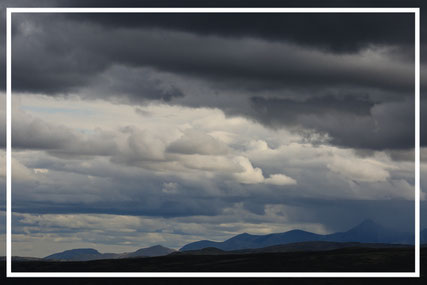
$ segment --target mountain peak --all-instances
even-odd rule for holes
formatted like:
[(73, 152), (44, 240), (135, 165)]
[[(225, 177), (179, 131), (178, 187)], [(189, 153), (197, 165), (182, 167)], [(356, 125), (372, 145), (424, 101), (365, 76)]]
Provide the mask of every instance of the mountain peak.
[(46, 257), (44, 258), (47, 259), (70, 260), (87, 260), (96, 256), (100, 256), (101, 254), (96, 250), (92, 248), (80, 248), (78, 249), (74, 249), (68, 250), (58, 253), (53, 254)]
[(167, 248), (161, 245), (155, 245), (153, 246), (145, 248), (148, 249), (160, 249)]
[(96, 249), (90, 248), (80, 248), (76, 249), (73, 249), (64, 251), (61, 253), (70, 253), (87, 254), (99, 254), (99, 253)]
[(141, 248), (136, 251), (149, 250), (156, 250), (169, 249), (161, 245), (155, 245), (153, 246), (148, 247), (144, 248)]
[(244, 240), (256, 238), (256, 236), (249, 234), (245, 232), (246, 233), (239, 234), (232, 237), (227, 240), (227, 241), (231, 241), (240, 240), (238, 241)]
[(146, 257), (157, 256), (161, 256), (169, 254), (175, 251), (174, 249), (167, 248), (161, 245), (156, 245), (151, 247), (146, 248), (142, 248), (134, 252), (124, 253), (101, 253), (94, 249), (90, 248), (84, 248), (68, 250), (45, 257), (45, 259), (61, 260), (76, 261), (83, 261), (105, 259), (127, 258)]
[(333, 234), (327, 235), (325, 240), (331, 241), (346, 242), (378, 243), (407, 243), (411, 238), (407, 234), (388, 229), (380, 225), (369, 219), (366, 219), (356, 226), (345, 232), (341, 232)]
[(239, 234), (233, 237), (241, 237), (241, 238), (253, 236), (251, 234), (244, 232), (246, 233)]
[(159, 256), (166, 255), (175, 251), (175, 250), (165, 247), (161, 245), (156, 245), (154, 246), (149, 247), (145, 248), (142, 248), (132, 253), (130, 253), (127, 255), (131, 257), (144, 256)]
[(309, 233), (309, 232), (299, 229), (292, 229), (294, 230), (290, 230), (284, 233)]

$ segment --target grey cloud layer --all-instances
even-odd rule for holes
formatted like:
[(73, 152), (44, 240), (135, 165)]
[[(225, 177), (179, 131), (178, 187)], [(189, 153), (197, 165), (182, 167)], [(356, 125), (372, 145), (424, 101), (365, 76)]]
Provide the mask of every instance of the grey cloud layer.
[[(190, 216), (216, 216), (235, 203), (242, 203), (245, 210), (258, 215), (264, 215), (268, 204), (281, 205), (310, 197), (315, 200), (345, 199), (380, 200), (390, 197), (398, 199), (413, 199), (413, 176), (410, 162), (393, 163), (385, 154), (358, 159), (351, 150), (322, 145), (318, 146), (302, 143), (299, 137), (274, 131), (240, 118), (225, 118), (220, 111), (210, 109), (198, 110), (161, 105), (140, 111), (137, 116), (142, 116), (139, 127), (123, 127), (114, 131), (100, 130), (96, 132), (82, 133), (68, 127), (46, 122), (15, 110), (15, 120), (21, 122), (14, 127), (14, 141), (19, 147), (15, 153), (13, 186), (16, 212), (43, 213), (101, 213), (171, 217)], [(27, 137), (20, 135), (25, 133), (43, 135), (39, 137), (32, 135), (33, 146), (25, 144)], [(174, 110), (175, 117), (162, 117), (162, 114), (171, 114), (170, 110)]]
[(414, 110), (414, 102), (410, 100), (399, 102), (388, 102), (374, 105), (368, 101), (350, 98), (346, 100), (325, 97), (320, 99), (313, 99), (303, 102), (297, 102), (285, 99), (274, 99), (252, 98), (256, 115), (263, 123), (278, 127), (283, 121), (290, 125), (298, 125), (326, 133), (330, 136), (333, 144), (355, 148), (379, 150), (389, 148), (394, 149), (411, 148), (415, 143), (415, 130), (411, 126), (415, 125)]
[[(184, 18), (181, 14), (145, 14), (143, 18), (136, 14), (120, 15), (103, 14), (94, 15), (89, 18), (83, 15), (66, 15), (77, 21), (84, 20), (113, 28), (121, 27), (128, 28), (150, 28), (161, 27), (167, 29), (187, 31), (203, 35), (218, 35), (228, 37), (250, 37), (261, 38), (274, 41), (290, 41), (309, 46), (314, 46), (327, 50), (342, 52), (354, 52), (373, 43), (390, 45), (411, 44), (413, 40), (413, 33), (407, 33), (412, 27), (412, 16), (408, 14), (388, 14), (384, 15), (372, 14), (336, 14), (332, 15), (320, 14), (289, 14), (285, 16), (279, 14), (242, 14), (237, 16), (232, 14), (190, 14), (186, 13)], [(340, 22), (339, 29), (335, 23)], [(381, 17), (380, 22), (377, 17)]]
[[(227, 113), (248, 116), (273, 127), (287, 126), (310, 129), (331, 136), (330, 142), (338, 145), (368, 149), (407, 149), (413, 147), (412, 134), (413, 125), (411, 105), (414, 80), (413, 57), (406, 55), (411, 46), (409, 39), (404, 36), (413, 32), (406, 24), (411, 19), (405, 15), (395, 18), (389, 15), (383, 19), (385, 24), (393, 19), (401, 24), (397, 34), (386, 33), (383, 39), (375, 36), (386, 29), (382, 23), (364, 38), (361, 34), (342, 38), (336, 35), (337, 45), (344, 45), (338, 41), (353, 43), (359, 48), (342, 48), (340, 53), (333, 48), (322, 48), (322, 41), (332, 42), (332, 33), (316, 42), (295, 39), (298, 29), (291, 33), (291, 27), (271, 34), (284, 36), (275, 40), (268, 36), (257, 36), (266, 28), (260, 27), (260, 31), (242, 29), (243, 25), (228, 33), (222, 28), (226, 21), (218, 28), (210, 27), (206, 23), (198, 28), (186, 28), (189, 24), (204, 20), (183, 15), (173, 15), (172, 23), (182, 19), (182, 25), (175, 28), (163, 23), (157, 24), (166, 15), (151, 16), (147, 19), (139, 21), (136, 15), (131, 16), (128, 22), (114, 27), (104, 21), (111, 18), (113, 22), (120, 20), (120, 15), (104, 15), (100, 18), (88, 16), (87, 20), (44, 15), (17, 15), (15, 21), (13, 76), (15, 91), (48, 93), (55, 96), (70, 93), (122, 102), (142, 104), (147, 100), (161, 100), (176, 104), (193, 105), (190, 98), (199, 97), (199, 105), (221, 108)], [(356, 122), (354, 128), (358, 130), (353, 135), (335, 123), (340, 121)], [(312, 19), (314, 25), (319, 22), (327, 26), (338, 19), (324, 15)], [(402, 118), (396, 128), (390, 129), (395, 113), (399, 113)], [(283, 15), (274, 15), (272, 22), (293, 20)], [(221, 103), (225, 97), (238, 97), (232, 105)], [(194, 83), (208, 89), (212, 95), (203, 94), (197, 86), (191, 87)], [(349, 25), (358, 18), (353, 14), (345, 25)], [(304, 118), (303, 112), (312, 113)], [(361, 134), (367, 139), (361, 140)], [(57, 25), (50, 25), (53, 20)], [(213, 95), (220, 100), (213, 100)]]
[[(387, 50), (363, 50), (356, 54), (346, 54), (338, 56), (313, 49), (300, 48), (290, 43), (272, 42), (248, 38), (226, 38), (196, 35), (186, 32), (180, 32), (157, 29), (105, 29), (92, 25), (78, 23), (60, 22), (54, 26), (39, 20), (34, 27), (29, 15), (18, 15), (17, 19), (24, 18), (15, 24), (18, 33), (14, 40), (14, 73), (15, 89), (36, 92), (66, 92), (69, 88), (81, 86), (87, 80), (84, 76), (96, 74), (114, 64), (124, 64), (128, 66), (149, 66), (162, 70), (187, 74), (248, 88), (300, 87), (345, 86), (369, 87), (404, 90), (409, 93), (413, 88), (414, 78), (413, 61), (403, 62), (396, 60), (390, 60)], [(40, 72), (30, 74), (31, 69)], [(254, 81), (254, 85), (249, 84)]]

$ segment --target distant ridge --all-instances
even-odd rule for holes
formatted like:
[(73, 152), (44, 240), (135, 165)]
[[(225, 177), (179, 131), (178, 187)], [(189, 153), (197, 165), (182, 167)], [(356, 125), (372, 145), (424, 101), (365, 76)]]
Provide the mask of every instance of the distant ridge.
[(44, 258), (44, 260), (72, 261), (85, 261), (105, 259), (114, 259), (129, 258), (148, 257), (163, 256), (171, 253), (176, 251), (173, 249), (167, 248), (160, 245), (150, 247), (146, 248), (142, 248), (134, 252), (117, 254), (113, 253), (101, 253), (96, 250), (91, 248), (77, 249), (68, 250), (50, 255)]
[(212, 247), (226, 251), (262, 248), (272, 246), (293, 243), (316, 241), (341, 242), (376, 243), (401, 244), (414, 244), (414, 236), (408, 233), (400, 232), (385, 228), (371, 220), (364, 220), (360, 224), (345, 232), (339, 232), (326, 235), (322, 235), (300, 230), (293, 230), (281, 233), (277, 233), (264, 235), (253, 235), (246, 233), (240, 234), (233, 237), (222, 242), (217, 242), (205, 240), (190, 243), (182, 247), (179, 251), (197, 250)]
[(151, 257), (167, 255), (173, 252), (175, 252), (175, 250), (161, 246), (162, 245), (157, 245), (147, 248), (143, 248), (131, 253), (124, 254), (121, 258), (142, 257), (141, 256)]
[(46, 257), (44, 259), (60, 260), (77, 261), (83, 261), (95, 259), (100, 256), (103, 255), (96, 250), (91, 248), (83, 248), (81, 249), (76, 249), (68, 250), (58, 253), (53, 254)]
[[(296, 250), (300, 251), (323, 250), (322, 247), (330, 249), (341, 248), (350, 246), (355, 247), (367, 246), (368, 247), (380, 247), (412, 245), (414, 242), (414, 235), (409, 233), (400, 232), (385, 228), (371, 220), (365, 220), (347, 231), (324, 235), (309, 232), (297, 229), (281, 233), (275, 233), (264, 235), (253, 235), (246, 233), (239, 234), (222, 242), (203, 240), (187, 244), (180, 249), (180, 252), (186, 252), (193, 251), (193, 255), (216, 255), (233, 251), (242, 253), (251, 252), (268, 252), (272, 251), (285, 252)], [(118, 253), (101, 253), (95, 249), (89, 248), (76, 249), (68, 250), (47, 256), (42, 260), (73, 261), (84, 261), (104, 259), (115, 259), (132, 258), (151, 257), (168, 255), (172, 253), (179, 254), (176, 250), (161, 246), (161, 244), (146, 248), (142, 248), (134, 252)], [(427, 243), (427, 229), (421, 230), (421, 244)], [(16, 259), (25, 259), (16, 257)]]
[(412, 248), (412, 245), (373, 243), (345, 242), (312, 241), (307, 242), (301, 242), (284, 244), (260, 248), (225, 251), (214, 247), (210, 247), (197, 250), (179, 251), (172, 254), (175, 255), (212, 255), (235, 254), (272, 253), (298, 252), (321, 251), (328, 251), (340, 249), (363, 248), (381, 249), (386, 248)]

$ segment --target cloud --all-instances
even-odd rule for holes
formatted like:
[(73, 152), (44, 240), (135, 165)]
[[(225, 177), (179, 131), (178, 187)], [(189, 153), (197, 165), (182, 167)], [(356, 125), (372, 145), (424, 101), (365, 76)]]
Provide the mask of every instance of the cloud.
[[(19, 108), (15, 103), (12, 113), (12, 134), (13, 148), (21, 150), (31, 149), (34, 150), (44, 150), (48, 151), (53, 155), (76, 158), (80, 157), (101, 155), (110, 155), (115, 152), (116, 146), (112, 141), (111, 137), (112, 133), (107, 131), (102, 131), (99, 129), (95, 129), (89, 134), (71, 128), (63, 124), (58, 124), (49, 122), (38, 117), (33, 116)], [(1, 116), (0, 122), (4, 121), (5, 117)], [(5, 146), (5, 140), (0, 143), (0, 145)], [(69, 115), (73, 116), (76, 114), (72, 113)]]
[(173, 182), (171, 182), (165, 183), (167, 182), (163, 183), (163, 186), (162, 191), (169, 194), (172, 193), (177, 193), (178, 191), (178, 184)]
[[(414, 72), (411, 61), (390, 61), (390, 51), (386, 48), (370, 47), (356, 54), (337, 55), (284, 42), (271, 42), (260, 39), (246, 38), (227, 38), (216, 36), (202, 36), (186, 32), (157, 29), (115, 29), (106, 31), (97, 26), (74, 22), (71, 26), (65, 21), (58, 21), (56, 26), (48, 25), (36, 17), (31, 23), (34, 25), (31, 35), (25, 32), (25, 24), (35, 16), (31, 16), (17, 23), (17, 34), (14, 41), (14, 62), (13, 75), (14, 85), (18, 91), (32, 90), (32, 92), (57, 93), (66, 93), (95, 83), (100, 88), (111, 80), (126, 80), (131, 86), (142, 84), (142, 88), (146, 89), (146, 78), (138, 83), (132, 73), (125, 77), (114, 71), (117, 65), (133, 67), (151, 67), (157, 70), (189, 75), (209, 80), (221, 85), (225, 84), (245, 89), (265, 89), (289, 87), (361, 86), (411, 92), (413, 88), (413, 78)], [(132, 94), (125, 85), (118, 85), (124, 87), (117, 91), (127, 94)], [(46, 61), (45, 67), (41, 71), (36, 63)], [(97, 77), (105, 72), (117, 75), (115, 76)], [(33, 78), (27, 75), (34, 71), (38, 71)], [(59, 33), (68, 33), (68, 38), (61, 37)], [(121, 42), (132, 42), (132, 45), (122, 45)], [(174, 48), (170, 48), (169, 42), (174, 42)], [(153, 95), (149, 92), (144, 95), (149, 98)], [(26, 50), (31, 43), (32, 51)], [(100, 84), (95, 81), (102, 79)], [(144, 99), (143, 93), (139, 95)]]
[(389, 166), (370, 159), (351, 159), (353, 160), (344, 159), (341, 157), (335, 156), (327, 166), (330, 170), (344, 176), (348, 179), (356, 181), (369, 182), (385, 181), (390, 177), (390, 173), (386, 170), (391, 167)]
[(185, 154), (191, 154), (214, 155), (222, 155), (227, 154), (228, 148), (225, 144), (217, 140), (211, 136), (199, 131), (190, 129), (185, 131), (182, 137), (177, 140), (173, 142), (168, 146), (166, 151), (170, 153)]
[(49, 170), (47, 169), (40, 168), (36, 168), (32, 170), (35, 172), (33, 173), (38, 174), (44, 174), (48, 173)]
[(281, 174), (271, 174), (270, 177), (264, 180), (265, 183), (275, 185), (293, 185), (297, 183), (296, 180), (285, 175)]
[(243, 171), (239, 164), (234, 161), (233, 157), (227, 156), (212, 156), (193, 154), (195, 155), (188, 155), (172, 156), (172, 158), (176, 158), (176, 161), (180, 163), (183, 166), (187, 168), (196, 170), (209, 171), (223, 173), (233, 173)]
[(143, 161), (150, 160), (148, 161), (164, 160), (165, 143), (161, 139), (146, 131), (133, 127), (125, 127), (121, 130), (125, 138), (127, 133), (128, 135), (125, 144), (121, 146), (123, 147), (117, 152), (117, 156), (113, 157), (113, 160), (120, 162), (124, 159), (126, 162), (131, 164), (136, 163)]
[[(375, 150), (412, 148), (411, 133), (413, 110), (412, 105), (414, 71), (410, 35), (413, 31), (411, 15), (352, 15), (348, 18), (341, 15), (276, 15), (249, 30), (250, 25), (238, 25), (230, 30), (225, 28), (233, 15), (213, 15), (207, 16), (228, 19), (215, 24), (194, 14), (185, 19), (180, 15), (149, 15), (147, 19), (138, 15), (130, 15), (131, 19), (123, 19), (122, 15), (98, 15), (69, 17), (58, 15), (28, 15), (14, 18), (16, 28), (14, 38), (14, 86), (17, 91), (42, 93), (56, 96), (73, 93), (85, 98), (97, 98), (128, 104), (144, 104), (148, 101), (166, 101), (172, 104), (200, 107), (204, 106), (220, 108), (229, 116), (243, 115), (274, 128), (294, 128), (296, 132), (304, 129), (326, 134), (331, 138), (330, 143), (341, 146)], [(331, 26), (338, 18), (350, 31), (353, 24), (363, 18), (368, 22), (377, 21), (379, 16), (385, 19), (362, 33), (358, 30), (353, 33), (330, 33), (324, 30), (325, 37), (310, 37), (321, 26)], [(299, 26), (292, 25), (284, 27), (267, 32), (267, 28), (279, 21), (301, 21), (309, 17), (316, 24)], [(355, 123), (355, 133), (335, 122)], [(398, 130), (389, 128), (397, 113), (400, 117)], [(159, 21), (164, 17), (170, 17), (170, 24)], [(248, 23), (248, 15), (237, 15)], [(395, 25), (400, 28), (391, 29)]]
[[(12, 169), (12, 180), (16, 182), (21, 183), (27, 186), (33, 184), (38, 181), (37, 177), (35, 176), (36, 172), (35, 168), (34, 170), (30, 169), (23, 164), (18, 160), (12, 157), (12, 163), (11, 161)], [(0, 180), (2, 183), (6, 182), (6, 156), (4, 151), (0, 151)]]
[[(413, 39), (410, 33), (406, 32), (412, 28), (412, 15), (406, 14), (332, 14), (303, 14), (291, 13), (284, 15), (279, 13), (269, 14), (230, 14), (226, 13), (220, 14), (199, 14), (187, 14), (183, 17), (179, 14), (148, 14), (141, 18), (138, 14), (114, 15), (94, 15), (90, 17), (83, 15), (69, 15), (69, 19), (77, 21), (84, 20), (111, 28), (161, 28), (180, 31), (186, 31), (202, 35), (215, 35), (229, 38), (238, 37), (250, 37), (259, 38), (271, 41), (286, 41), (295, 42), (304, 46), (309, 46), (327, 50), (332, 52), (351, 53), (355, 52), (374, 43), (392, 45), (411, 44)], [(337, 30), (336, 22), (341, 24)]]
[(279, 186), (288, 185), (292, 185), (296, 184), (296, 180), (287, 176), (283, 174), (273, 174), (268, 178), (264, 178), (263, 173), (261, 168), (255, 167), (255, 169), (249, 159), (245, 157), (240, 156), (233, 159), (243, 169), (238, 172), (233, 174), (234, 178), (240, 183), (247, 184), (255, 184), (262, 183), (274, 185), (281, 185)]
[(261, 183), (264, 181), (264, 177), (261, 169), (259, 168), (254, 168), (248, 158), (239, 156), (234, 159), (234, 160), (242, 169), (243, 170), (239, 172), (234, 174), (234, 176), (238, 182), (245, 184), (254, 184)]
[(340, 99), (336, 98), (321, 97), (301, 102), (283, 99), (253, 99), (253, 117), (266, 124), (275, 127), (285, 126), (303, 129), (311, 129), (328, 135), (332, 144), (348, 147), (374, 150), (391, 149), (404, 149), (413, 148), (415, 135), (414, 130), (414, 100), (408, 100), (393, 102), (375, 103), (344, 96)]
[[(164, 183), (177, 183), (183, 200), (196, 194), (208, 198), (220, 198), (219, 204), (227, 205), (223, 199), (229, 190), (238, 195), (263, 195), (273, 197), (274, 187), (281, 186), (294, 190), (292, 195), (310, 195), (314, 197), (354, 197), (360, 199), (376, 199), (390, 196), (411, 199), (413, 192), (410, 186), (399, 192), (397, 188), (403, 186), (390, 181), (404, 179), (412, 184), (413, 174), (411, 165), (404, 161), (392, 162), (386, 153), (374, 152), (363, 158), (350, 149), (342, 149), (333, 146), (308, 142), (304, 135), (297, 135), (285, 130), (274, 130), (241, 117), (226, 117), (219, 109), (178, 107), (165, 104), (138, 107), (148, 116), (134, 112), (134, 107), (109, 103), (101, 105), (79, 102), (80, 106), (91, 114), (85, 130), (79, 132), (78, 127), (86, 122), (85, 116), (74, 120), (74, 113), (48, 113), (32, 107), (30, 96), (18, 96), (27, 113), (20, 116), (32, 119), (20, 121), (23, 126), (37, 119), (44, 128), (59, 131), (54, 133), (60, 136), (64, 130), (70, 134), (67, 143), (58, 144), (48, 148), (30, 147), (16, 158), (32, 169), (47, 169), (46, 177), (53, 182), (66, 185), (61, 201), (65, 201), (72, 192), (71, 182), (78, 183), (87, 194), (81, 197), (100, 204), (92, 209), (104, 212), (104, 202), (96, 188), (114, 182), (104, 190), (117, 199), (122, 200), (130, 211), (135, 211), (126, 201), (132, 196), (141, 197), (148, 195), (155, 197), (161, 193), (167, 194)], [(170, 207), (170, 211), (178, 215), (186, 207), (198, 211), (198, 207), (184, 203), (175, 208)], [(357, 181), (367, 183), (377, 181), (382, 185), (373, 192), (372, 185), (355, 186), (348, 182)], [(84, 146), (90, 142), (94, 145), (112, 146), (103, 152), (93, 147)], [(36, 196), (44, 191), (53, 191), (52, 186), (44, 185), (34, 192)], [(123, 113), (122, 121), (108, 120), (110, 114)], [(38, 97), (51, 108), (56, 109), (49, 97)], [(70, 105), (70, 99), (55, 99), (55, 104)], [(170, 146), (190, 147), (170, 152)], [(147, 213), (161, 213), (153, 207), (147, 207)], [(56, 193), (50, 198), (59, 200), (60, 194)], [(364, 174), (363, 168), (373, 170)], [(113, 187), (123, 190), (119, 194)], [(123, 189), (123, 184), (129, 185), (128, 189)], [(42, 117), (55, 123), (45, 122)], [(318, 187), (329, 190), (318, 191)], [(153, 206), (163, 204), (157, 201)], [(211, 213), (208, 207), (204, 213)], [(70, 200), (80, 200), (78, 196)], [(140, 188), (142, 178), (144, 187)], [(126, 207), (118, 206), (121, 211)]]
[(158, 72), (148, 68), (143, 68), (131, 69), (124, 65), (113, 65), (105, 71), (95, 76), (93, 80), (83, 87), (80, 93), (85, 94), (101, 94), (105, 99), (109, 98), (109, 100), (129, 103), (136, 102), (141, 103), (141, 101), (148, 100), (170, 101), (177, 98), (185, 96), (184, 95), (181, 90), (163, 78), (159, 78)]

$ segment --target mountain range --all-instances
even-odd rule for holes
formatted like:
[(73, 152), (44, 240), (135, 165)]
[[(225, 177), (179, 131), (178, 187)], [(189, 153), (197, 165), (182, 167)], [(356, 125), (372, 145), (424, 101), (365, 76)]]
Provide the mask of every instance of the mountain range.
[(89, 248), (76, 249), (68, 250), (50, 255), (44, 258), (44, 260), (71, 261), (84, 261), (106, 259), (119, 259), (126, 258), (149, 257), (162, 256), (167, 255), (176, 251), (159, 245), (150, 247), (146, 248), (142, 248), (134, 252), (124, 253), (101, 253), (95, 249)]
[[(116, 259), (146, 257), (151, 257), (185, 253), (196, 255), (211, 254), (215, 255), (229, 253), (281, 252), (297, 251), (328, 250), (350, 247), (386, 247), (392, 245), (414, 245), (414, 235), (410, 233), (396, 231), (384, 227), (370, 220), (364, 220), (363, 222), (347, 231), (323, 235), (309, 232), (297, 229), (281, 233), (275, 233), (264, 235), (255, 235), (243, 233), (230, 238), (222, 242), (203, 240), (190, 243), (183, 246), (179, 251), (158, 245), (146, 248), (142, 248), (134, 252), (118, 253), (101, 253), (94, 249), (89, 248), (83, 249), (73, 249), (50, 255), (43, 260), (71, 261), (84, 261), (104, 259)], [(421, 243), (427, 243), (427, 229), (421, 230)]]
[(284, 244), (260, 248), (245, 249), (225, 251), (214, 247), (210, 247), (197, 250), (177, 251), (170, 255), (226, 255), (235, 254), (239, 255), (243, 254), (266, 253), (277, 253), (300, 252), (315, 252), (328, 251), (342, 249), (353, 249), (357, 248), (370, 249), (406, 248), (412, 248), (412, 245), (375, 243), (344, 242), (313, 241), (309, 241), (305, 242), (301, 242)]
[(182, 247), (179, 251), (199, 250), (205, 248), (216, 248), (221, 250), (230, 251), (246, 249), (253, 249), (285, 244), (302, 242), (315, 241), (342, 242), (376, 243), (399, 244), (414, 244), (414, 238), (413, 234), (392, 230), (384, 227), (370, 220), (365, 220), (355, 227), (345, 232), (339, 232), (325, 235), (317, 234), (301, 230), (293, 230), (281, 233), (276, 233), (264, 235), (253, 235), (246, 233), (240, 234), (233, 237), (222, 242), (218, 242), (205, 240), (190, 243)]

